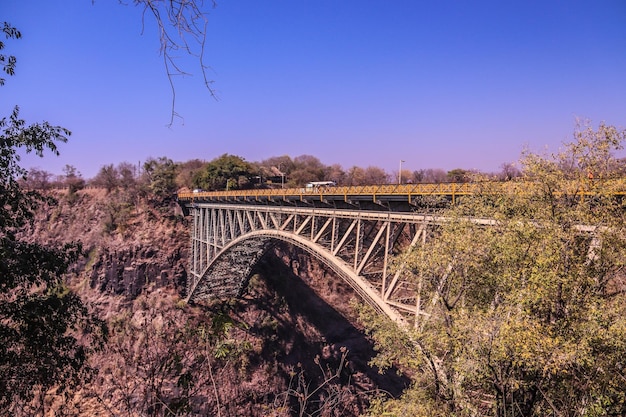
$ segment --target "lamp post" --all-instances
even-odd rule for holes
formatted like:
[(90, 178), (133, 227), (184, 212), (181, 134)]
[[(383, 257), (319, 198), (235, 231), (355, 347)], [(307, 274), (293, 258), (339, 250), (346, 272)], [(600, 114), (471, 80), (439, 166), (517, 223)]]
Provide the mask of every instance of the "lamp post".
[(278, 167), (281, 177), (281, 188), (284, 189), (284, 176), (285, 176), (283, 171), (282, 170), (282, 163), (280, 163)]
[(403, 160), (400, 160), (399, 164), (398, 181), (398, 185), (401, 185), (402, 169), (402, 163), (406, 161)]

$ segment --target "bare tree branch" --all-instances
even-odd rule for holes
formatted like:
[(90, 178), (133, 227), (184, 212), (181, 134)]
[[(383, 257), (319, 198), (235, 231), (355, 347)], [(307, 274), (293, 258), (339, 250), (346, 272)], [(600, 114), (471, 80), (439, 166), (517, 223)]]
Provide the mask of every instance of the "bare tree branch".
[[(133, 5), (143, 7), (142, 23), (145, 24), (146, 16), (152, 17), (157, 26), (160, 43), (160, 53), (163, 57), (164, 65), (172, 93), (171, 116), (168, 126), (172, 125), (175, 118), (182, 118), (176, 111), (176, 90), (174, 76), (180, 76), (193, 75), (180, 66), (180, 58), (175, 54), (179, 51), (196, 58), (204, 84), (212, 97), (217, 100), (216, 92), (212, 86), (213, 82), (207, 74), (211, 68), (205, 64), (204, 56), (205, 52), (208, 21), (208, 7), (216, 8), (216, 0), (133, 0)], [(118, 0), (122, 4), (126, 4), (124, 0)]]

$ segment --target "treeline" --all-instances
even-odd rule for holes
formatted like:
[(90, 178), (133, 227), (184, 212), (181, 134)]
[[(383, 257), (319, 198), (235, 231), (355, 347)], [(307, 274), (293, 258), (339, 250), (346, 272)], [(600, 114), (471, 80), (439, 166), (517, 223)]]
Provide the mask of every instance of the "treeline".
[(459, 168), (448, 171), (433, 168), (389, 173), (382, 168), (375, 166), (362, 167), (354, 166), (346, 170), (338, 164), (326, 165), (313, 155), (302, 155), (293, 158), (287, 155), (272, 157), (260, 162), (249, 162), (240, 156), (224, 154), (209, 161), (195, 159), (184, 162), (175, 162), (168, 157), (151, 158), (142, 164), (125, 163), (103, 165), (94, 178), (85, 179), (73, 165), (66, 165), (63, 170), (63, 174), (56, 176), (49, 172), (36, 168), (30, 169), (27, 176), (21, 180), (22, 185), (29, 189), (39, 189), (62, 188), (74, 191), (87, 187), (105, 188), (109, 191), (117, 189), (127, 190), (139, 193), (152, 193), (159, 196), (167, 197), (181, 189), (223, 190), (260, 188), (301, 187), (311, 181), (333, 181), (342, 186), (354, 186), (375, 184), (469, 182), (478, 177), (499, 180), (509, 180), (520, 176), (521, 172), (511, 163), (504, 163), (498, 173), (487, 173)]
[[(41, 190), (55, 188), (67, 189), (71, 192), (88, 187), (105, 188), (108, 192), (118, 189), (144, 195), (153, 194), (158, 197), (169, 198), (180, 190), (202, 189), (206, 191), (263, 188), (281, 188), (301, 187), (311, 181), (333, 181), (340, 186), (379, 185), (383, 184), (440, 183), (452, 182), (463, 183), (478, 180), (508, 181), (520, 178), (524, 175), (523, 166), (512, 163), (503, 163), (498, 172), (484, 172), (459, 168), (447, 171), (439, 168), (431, 168), (390, 172), (376, 166), (361, 167), (353, 166), (346, 170), (339, 164), (326, 165), (313, 155), (302, 155), (293, 158), (287, 155), (272, 157), (259, 162), (249, 162), (237, 155), (224, 154), (209, 161), (195, 159), (184, 162), (175, 162), (168, 157), (150, 158), (143, 163), (134, 164), (128, 162), (104, 165), (93, 178), (85, 179), (73, 165), (66, 165), (61, 176), (36, 168), (31, 168), (20, 183), (24, 188)], [(620, 175), (626, 174), (626, 158), (616, 158), (608, 169)], [(598, 178), (602, 173), (586, 172), (587, 177)]]

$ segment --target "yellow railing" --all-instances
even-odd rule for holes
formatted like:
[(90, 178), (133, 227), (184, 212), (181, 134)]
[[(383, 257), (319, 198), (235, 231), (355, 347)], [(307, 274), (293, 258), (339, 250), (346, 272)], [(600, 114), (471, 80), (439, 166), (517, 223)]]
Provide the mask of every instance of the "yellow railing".
[(421, 184), (387, 185), (348, 186), (324, 187), (316, 189), (308, 189), (303, 187), (279, 189), (257, 189), (199, 192), (184, 192), (178, 193), (178, 200), (189, 200), (211, 198), (263, 198), (296, 197), (307, 198), (311, 196), (325, 196), (329, 197), (350, 196), (368, 196), (385, 195), (390, 196), (415, 195), (431, 195), (435, 196), (472, 194), (476, 191), (476, 184), (440, 183), (442, 184)]
[[(453, 197), (481, 193), (525, 193), (532, 187), (534, 183), (510, 181), (506, 182), (450, 183), (437, 183), (389, 185), (341, 186), (312, 189), (303, 187), (278, 189), (257, 189), (199, 192), (182, 192), (177, 195), (180, 202), (211, 199), (216, 200), (243, 199), (255, 199), (259, 200), (270, 199), (299, 199), (304, 200), (314, 198), (346, 199), (357, 197), (370, 197), (374, 200), (380, 197), (407, 196), (408, 200), (417, 196), (440, 196)], [(626, 195), (626, 182), (622, 180), (611, 180), (611, 181), (580, 183), (572, 183), (571, 190), (583, 195), (603, 193), (618, 195)]]

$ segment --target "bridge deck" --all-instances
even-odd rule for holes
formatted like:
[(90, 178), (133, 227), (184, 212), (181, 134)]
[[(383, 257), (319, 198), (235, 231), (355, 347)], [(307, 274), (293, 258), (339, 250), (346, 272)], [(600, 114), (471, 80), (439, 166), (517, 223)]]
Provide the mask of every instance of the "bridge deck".
[[(406, 325), (412, 321), (415, 325), (429, 314), (428, 309), (434, 304), (421, 297), (421, 278), (413, 275), (397, 257), (411, 248), (436, 237), (438, 227), (450, 219), (432, 214), (421, 214), (413, 198), (421, 196), (432, 196), (450, 199), (474, 193), (527, 193), (533, 185), (529, 183), (510, 182), (504, 183), (429, 184), (348, 187), (333, 187), (307, 192), (303, 189), (266, 189), (187, 193), (180, 193), (177, 198), (186, 215), (191, 215), (191, 251), (187, 295), (189, 300), (238, 296), (244, 291), (253, 267), (267, 252), (283, 243), (299, 248), (321, 261), (336, 275), (342, 278), (367, 302), (396, 322)], [(625, 195), (621, 185), (594, 184), (586, 190), (579, 190), (573, 182), (568, 195), (583, 196), (597, 194)], [(484, 225), (498, 224), (492, 219), (466, 218), (473, 222)], [(579, 226), (582, 232), (594, 232), (595, 226)]]
[[(379, 203), (402, 203), (413, 204), (421, 197), (439, 198), (454, 202), (456, 198), (472, 194), (483, 193), (501, 194), (511, 192), (522, 193), (527, 192), (532, 183), (511, 181), (507, 182), (446, 183), (424, 184), (381, 185), (322, 187), (316, 189), (298, 188), (272, 189), (258, 189), (198, 192), (182, 192), (177, 195), (180, 204), (207, 202), (237, 203), (314, 204), (318, 202), (335, 204), (342, 202), (348, 204)], [(572, 188), (575, 192), (581, 196), (597, 194), (599, 191), (608, 192), (614, 195), (626, 195), (626, 181), (605, 181), (586, 184), (584, 189)]]

